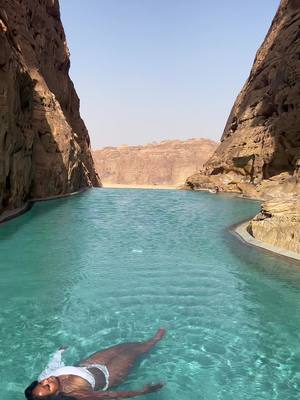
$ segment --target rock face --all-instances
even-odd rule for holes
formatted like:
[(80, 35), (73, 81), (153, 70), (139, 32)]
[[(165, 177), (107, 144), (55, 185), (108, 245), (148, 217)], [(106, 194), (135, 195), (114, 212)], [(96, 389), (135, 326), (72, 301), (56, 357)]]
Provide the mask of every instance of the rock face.
[(193, 189), (202, 188), (216, 188), (220, 190), (240, 193), (253, 197), (265, 199), (274, 199), (263, 204), (261, 213), (250, 222), (248, 230), (255, 238), (284, 249), (300, 253), (300, 139), (300, 0), (281, 0), (280, 5), (266, 38), (257, 54), (249, 77), (235, 103), (229, 117), (219, 146), (200, 173), (190, 176), (186, 182), (186, 186)]
[(20, 207), (29, 199), (70, 193), (90, 185), (99, 186), (100, 181), (94, 169), (88, 133), (79, 113), (79, 100), (68, 74), (70, 63), (66, 40), (60, 17), (58, 0), (0, 0), (0, 169), (0, 211)]
[(104, 186), (107, 184), (150, 185), (176, 185), (183, 184), (187, 175), (197, 171), (202, 167), (204, 163), (216, 148), (217, 144), (211, 140), (205, 139), (191, 139), (193, 140), (181, 141), (177, 140), (169, 141), (164, 141), (158, 144), (150, 144), (143, 146), (123, 146), (115, 148), (109, 147), (99, 150), (94, 151), (93, 154), (97, 171), (100, 175)]
[(300, 254), (300, 200), (299, 196), (294, 198), (287, 199), (284, 201), (271, 201), (265, 202), (262, 206), (261, 213), (256, 216), (250, 223), (247, 229), (250, 234), (257, 239), (290, 251), (292, 251)]
[(289, 185), (290, 190), (298, 192), (298, 178), (300, 167), (300, 0), (281, 0), (280, 5), (266, 38), (261, 47), (258, 51), (249, 77), (235, 103), (229, 117), (219, 146), (201, 173), (189, 177), (186, 184), (190, 188), (218, 186), (220, 190), (238, 192), (260, 197), (267, 197), (273, 190), (285, 192), (285, 186), (279, 186), (284, 183)]

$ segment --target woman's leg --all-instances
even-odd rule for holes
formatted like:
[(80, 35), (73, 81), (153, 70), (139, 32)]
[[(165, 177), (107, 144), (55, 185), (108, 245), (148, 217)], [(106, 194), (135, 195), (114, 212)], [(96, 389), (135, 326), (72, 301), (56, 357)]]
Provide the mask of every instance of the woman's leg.
[(126, 362), (131, 370), (131, 365), (138, 357), (147, 352), (163, 337), (165, 333), (165, 329), (160, 328), (154, 336), (145, 342), (139, 343), (130, 343), (120, 344), (104, 350), (93, 354), (80, 362), (80, 365), (84, 365), (87, 366), (93, 364), (102, 364), (106, 365), (111, 373), (109, 366), (110, 362), (114, 360), (113, 365), (115, 370), (116, 359), (120, 357), (121, 364), (125, 366)]
[(153, 338), (144, 343), (128, 344), (128, 347), (123, 349), (123, 351), (108, 361), (107, 366), (109, 373), (109, 388), (117, 386), (123, 382), (131, 371), (134, 366), (135, 362), (144, 354), (151, 350), (159, 340), (163, 337), (165, 333), (165, 329), (160, 329)]
[(109, 388), (117, 386), (123, 382), (127, 377), (133, 368), (136, 362), (143, 353), (132, 351), (131, 350), (116, 356), (108, 362), (107, 366), (109, 373)]

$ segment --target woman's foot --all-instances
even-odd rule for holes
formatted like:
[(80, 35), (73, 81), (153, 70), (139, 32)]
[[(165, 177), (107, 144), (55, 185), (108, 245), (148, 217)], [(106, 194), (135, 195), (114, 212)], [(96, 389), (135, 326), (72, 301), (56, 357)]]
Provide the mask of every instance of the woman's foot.
[(159, 328), (159, 329), (153, 338), (153, 341), (154, 339), (156, 343), (157, 342), (161, 340), (166, 333), (166, 329), (162, 328)]
[(166, 333), (166, 330), (164, 328), (160, 328), (153, 337), (146, 342), (145, 343), (146, 351), (148, 351), (158, 343), (163, 337)]

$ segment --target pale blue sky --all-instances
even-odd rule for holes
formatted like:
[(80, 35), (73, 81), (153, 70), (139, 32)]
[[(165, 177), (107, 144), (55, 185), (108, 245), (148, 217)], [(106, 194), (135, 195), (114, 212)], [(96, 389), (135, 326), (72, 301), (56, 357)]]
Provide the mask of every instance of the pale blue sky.
[(249, 74), (256, 51), (264, 38), (279, 4), (279, 0), (214, 0), (60, 0), (62, 18), (71, 54), (71, 69), (70, 73), (81, 101), (81, 113), (89, 130), (93, 147), (142, 144), (167, 139), (185, 139), (195, 137), (206, 137), (219, 140), (230, 110), (237, 95)]

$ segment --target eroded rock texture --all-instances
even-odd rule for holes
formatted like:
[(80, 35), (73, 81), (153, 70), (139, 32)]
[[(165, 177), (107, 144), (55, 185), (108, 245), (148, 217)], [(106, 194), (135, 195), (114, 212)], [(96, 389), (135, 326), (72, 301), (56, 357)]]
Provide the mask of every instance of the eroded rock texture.
[(192, 140), (182, 141), (176, 140), (170, 141), (166, 141), (156, 144), (150, 144), (142, 146), (123, 146), (115, 148), (109, 147), (99, 150), (93, 152), (96, 168), (101, 177), (103, 184), (116, 184), (139, 185), (176, 185), (183, 184), (187, 175), (200, 170), (205, 162), (213, 152), (218, 144), (208, 139), (194, 139)]
[(88, 133), (79, 113), (79, 100), (68, 74), (70, 63), (66, 40), (60, 17), (58, 0), (0, 0), (0, 211), (21, 207), (29, 198), (40, 198), (73, 192), (87, 186), (99, 186), (100, 182), (94, 168), (90, 150), (90, 143)]
[(218, 186), (220, 190), (240, 192), (263, 198), (271, 194), (273, 189), (285, 191), (285, 186), (277, 186), (284, 183), (289, 185), (290, 190), (298, 192), (297, 176), (300, 168), (300, 0), (281, 0), (280, 6), (265, 40), (257, 53), (250, 75), (234, 105), (225, 128), (219, 147), (207, 163), (202, 173), (189, 177), (186, 185), (192, 188)]
[(257, 239), (290, 251), (292, 251), (300, 254), (300, 232), (299, 228), (300, 224), (300, 200), (298, 196), (294, 198), (287, 199), (284, 201), (271, 201), (265, 202), (262, 206), (261, 213), (256, 216), (250, 223), (247, 228), (249, 233)]

